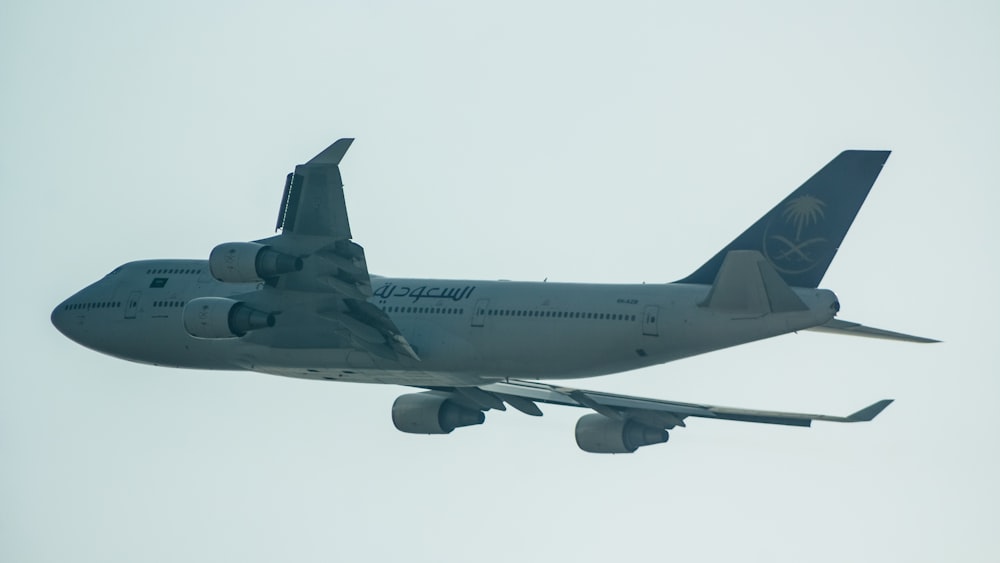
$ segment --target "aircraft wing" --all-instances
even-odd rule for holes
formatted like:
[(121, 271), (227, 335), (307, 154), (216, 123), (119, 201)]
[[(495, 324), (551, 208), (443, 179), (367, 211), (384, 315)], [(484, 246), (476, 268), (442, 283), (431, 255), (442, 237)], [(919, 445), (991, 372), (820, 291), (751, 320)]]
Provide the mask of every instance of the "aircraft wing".
[(288, 174), (275, 229), (288, 234), (323, 236), (339, 240), (352, 239), (347, 213), (339, 164), (355, 139), (345, 138), (335, 142), (304, 164), (298, 165), (293, 173)]
[(279, 235), (256, 242), (285, 255), (297, 258), (299, 267), (267, 281), (259, 300), (279, 304), (292, 304), (312, 313), (339, 333), (346, 334), (351, 346), (385, 357), (400, 357), (419, 358), (393, 321), (380, 309), (367, 301), (372, 294), (371, 280), (363, 248), (352, 240), (339, 165), (354, 139), (346, 138), (337, 141), (304, 164), (300, 164), (287, 176), (276, 225)]
[(527, 381), (512, 380), (469, 388), (435, 389), (452, 393), (452, 399), (468, 407), (483, 410), (494, 408), (504, 410), (505, 403), (527, 414), (538, 416), (542, 414), (536, 403), (543, 403), (586, 408), (613, 419), (634, 421), (645, 426), (662, 429), (670, 429), (676, 426), (685, 427), (684, 418), (691, 417), (809, 427), (814, 420), (833, 422), (863, 422), (870, 421), (892, 403), (891, 399), (881, 400), (847, 416), (837, 416), (748, 409), (670, 401), (579, 389)]

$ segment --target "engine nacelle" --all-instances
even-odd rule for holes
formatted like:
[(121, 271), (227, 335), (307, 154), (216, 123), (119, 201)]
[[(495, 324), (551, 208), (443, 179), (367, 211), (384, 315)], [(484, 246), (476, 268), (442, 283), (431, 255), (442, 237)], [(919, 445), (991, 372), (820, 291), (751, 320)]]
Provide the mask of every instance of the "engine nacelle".
[(237, 283), (249, 283), (271, 278), (287, 273), (299, 271), (303, 268), (303, 262), (301, 258), (285, 254), (274, 250), (268, 246), (250, 242), (222, 243), (213, 249), (209, 258), (209, 268), (213, 277), (222, 282)]
[(632, 421), (624, 420), (616, 420), (600, 414), (587, 414), (580, 418), (577, 423), (575, 432), (577, 444), (582, 450), (593, 453), (632, 453), (640, 447), (653, 444), (667, 442), (670, 436), (666, 430), (645, 426)]
[(450, 400), (447, 395), (431, 391), (427, 392), (403, 395), (397, 398), (392, 407), (392, 420), (396, 428), (403, 432), (419, 434), (448, 434), (458, 427), (482, 424), (485, 420), (485, 414), (480, 410), (466, 408)]
[(220, 297), (202, 297), (191, 300), (185, 305), (182, 316), (185, 329), (192, 337), (207, 339), (216, 339), (240, 337), (253, 330), (271, 327), (276, 323), (274, 314), (263, 312), (252, 308), (241, 302), (232, 299)]

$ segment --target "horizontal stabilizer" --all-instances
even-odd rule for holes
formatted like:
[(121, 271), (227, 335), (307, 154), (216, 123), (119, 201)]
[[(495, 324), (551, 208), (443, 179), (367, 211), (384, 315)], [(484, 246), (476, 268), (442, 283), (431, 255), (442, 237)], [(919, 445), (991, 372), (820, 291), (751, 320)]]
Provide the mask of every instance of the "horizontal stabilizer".
[(762, 315), (770, 313), (779, 313), (808, 310), (808, 308), (780, 276), (760, 252), (749, 250), (735, 250), (728, 252), (707, 298), (700, 306), (723, 312)]
[(921, 343), (936, 343), (941, 342), (938, 340), (890, 331), (866, 326), (853, 322), (836, 319), (832, 319), (826, 323), (809, 329), (815, 331), (854, 336)]

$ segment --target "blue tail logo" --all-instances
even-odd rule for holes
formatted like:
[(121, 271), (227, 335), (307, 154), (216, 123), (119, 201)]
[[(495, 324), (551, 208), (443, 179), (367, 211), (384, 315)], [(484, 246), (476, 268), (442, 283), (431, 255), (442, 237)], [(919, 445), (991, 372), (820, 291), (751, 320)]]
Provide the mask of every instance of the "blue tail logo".
[(787, 284), (793, 287), (814, 288), (818, 286), (833, 259), (856, 215), (889, 156), (889, 151), (848, 150), (841, 153), (689, 276), (678, 282), (709, 285), (713, 284), (728, 253), (735, 250), (750, 250), (759, 252), (766, 257)]
[(782, 273), (795, 274), (805, 272), (817, 266), (823, 257), (827, 255), (828, 239), (819, 235), (825, 232), (821, 224), (825, 218), (824, 209), (827, 203), (811, 195), (802, 195), (791, 199), (786, 203), (779, 216), (775, 216), (765, 228), (763, 246), (764, 253), (777, 270)]

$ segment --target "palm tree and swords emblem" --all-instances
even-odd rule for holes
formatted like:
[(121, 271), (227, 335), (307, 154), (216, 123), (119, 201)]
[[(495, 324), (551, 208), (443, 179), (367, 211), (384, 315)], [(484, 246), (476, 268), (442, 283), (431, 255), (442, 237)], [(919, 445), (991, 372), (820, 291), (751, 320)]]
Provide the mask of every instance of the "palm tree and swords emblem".
[(811, 228), (823, 220), (826, 203), (810, 194), (793, 198), (786, 203), (780, 214), (785, 228), (774, 228), (775, 219), (765, 231), (764, 252), (778, 270), (787, 273), (799, 273), (807, 271), (814, 266), (824, 253), (826, 237), (810, 236)]

